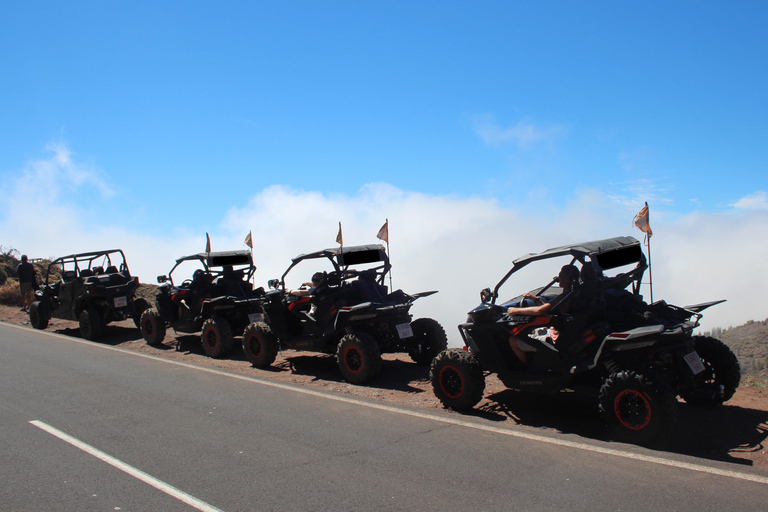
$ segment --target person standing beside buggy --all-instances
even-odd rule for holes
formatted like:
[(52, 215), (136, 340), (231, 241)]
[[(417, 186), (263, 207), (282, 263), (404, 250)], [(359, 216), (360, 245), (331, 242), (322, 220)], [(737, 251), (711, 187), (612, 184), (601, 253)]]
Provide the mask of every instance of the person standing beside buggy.
[(27, 255), (22, 255), (21, 262), (17, 268), (17, 275), (19, 280), (20, 302), (22, 306), (21, 311), (28, 311), (34, 297), (34, 292), (37, 282), (36, 270), (33, 264), (29, 263)]
[[(532, 300), (536, 305), (527, 307), (510, 307), (506, 310), (508, 315), (520, 315), (543, 316), (564, 301), (578, 282), (580, 273), (577, 267), (573, 265), (566, 265), (561, 268), (558, 277), (558, 281), (563, 292), (550, 302), (544, 302), (541, 298), (529, 293), (525, 294), (523, 300), (526, 299)], [(519, 339), (511, 335), (509, 342), (512, 349), (515, 354), (522, 363), (527, 363), (527, 354), (521, 347), (521, 343)], [(540, 330), (545, 331), (535, 335), (533, 337), (546, 339), (552, 343), (556, 342), (560, 334), (558, 330), (551, 326), (548, 328)]]

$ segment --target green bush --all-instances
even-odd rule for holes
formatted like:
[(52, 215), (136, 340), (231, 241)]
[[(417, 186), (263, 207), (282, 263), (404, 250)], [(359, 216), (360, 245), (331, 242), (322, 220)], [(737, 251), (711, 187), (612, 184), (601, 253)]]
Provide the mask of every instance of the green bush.
[(7, 274), (5, 270), (4, 266), (0, 266), (0, 286), (4, 285), (6, 282), (8, 278)]

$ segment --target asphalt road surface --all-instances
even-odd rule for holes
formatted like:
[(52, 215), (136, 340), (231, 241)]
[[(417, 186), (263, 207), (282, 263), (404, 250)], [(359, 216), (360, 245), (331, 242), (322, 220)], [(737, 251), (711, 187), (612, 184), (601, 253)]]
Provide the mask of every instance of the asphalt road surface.
[(768, 502), (768, 473), (760, 470), (667, 454), (614, 443), (604, 443), (513, 426), (497, 426), (490, 421), (439, 410), (397, 408), (271, 381), (202, 368), (45, 332), (0, 325), (0, 430), (0, 510), (5, 511), (449, 511), (548, 511), (563, 510), (680, 511), (765, 510)]

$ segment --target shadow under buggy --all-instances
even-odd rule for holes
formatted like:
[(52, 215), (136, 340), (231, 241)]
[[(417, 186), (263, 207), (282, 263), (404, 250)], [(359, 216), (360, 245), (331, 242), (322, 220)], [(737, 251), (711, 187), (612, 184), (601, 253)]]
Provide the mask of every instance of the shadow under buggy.
[(80, 334), (86, 339), (95, 340), (103, 335), (106, 325), (114, 321), (120, 321), (130, 317), (138, 327), (141, 313), (151, 305), (143, 298), (134, 298), (140, 283), (138, 277), (131, 275), (122, 250), (115, 249), (74, 254), (57, 258), (50, 263), (46, 272), (45, 283), (35, 294), (35, 300), (30, 307), (30, 324), (37, 329), (46, 329), (51, 318), (79, 321)]
[[(265, 367), (272, 364), (280, 347), (293, 350), (335, 354), (340, 371), (348, 382), (358, 384), (372, 380), (380, 371), (382, 353), (407, 353), (418, 364), (428, 364), (434, 356), (447, 346), (446, 335), (441, 325), (433, 319), (423, 318), (412, 321), (410, 307), (416, 299), (437, 293), (433, 291), (410, 295), (400, 290), (389, 293), (384, 279), (392, 266), (382, 245), (365, 245), (329, 249), (296, 256), (280, 280), (272, 280), (264, 298), (264, 321), (250, 325), (243, 336), (243, 348), (247, 358), (255, 367)], [(331, 263), (333, 270), (318, 274), (319, 282), (302, 297), (286, 293), (285, 278), (298, 264), (309, 260), (324, 260)]]
[[(202, 348), (209, 357), (218, 358), (226, 356), (232, 349), (234, 333), (242, 333), (250, 323), (261, 319), (261, 298), (264, 292), (263, 288), (254, 289), (251, 280), (256, 269), (249, 251), (235, 251), (205, 252), (179, 258), (167, 276), (163, 275), (157, 278), (160, 284), (155, 299), (155, 306), (142, 314), (140, 325), (144, 339), (149, 345), (158, 345), (163, 341), (167, 326), (181, 333), (201, 333)], [(173, 273), (182, 267), (188, 272), (193, 268), (192, 279), (186, 279), (176, 286), (173, 280)]]
[[(597, 390), (601, 415), (617, 438), (640, 443), (650, 443), (665, 438), (675, 423), (678, 395), (691, 404), (717, 406), (732, 397), (740, 381), (740, 372), (737, 359), (727, 346), (715, 338), (692, 335), (704, 309), (723, 301), (680, 307), (658, 301), (647, 305), (640, 294), (640, 286), (647, 264), (640, 243), (632, 237), (618, 237), (555, 248), (536, 254), (529, 254), (515, 260), (512, 268), (492, 290), (487, 288), (481, 292), (482, 303), (470, 312), (466, 323), (458, 325), (466, 348), (443, 351), (432, 363), (431, 379), (434, 392), (445, 406), (458, 410), (473, 408), (482, 398), (485, 385), (484, 372), (495, 373), (507, 387), (523, 391), (552, 392), (586, 385)], [(542, 265), (547, 262), (575, 266), (580, 274), (567, 294), (557, 285), (558, 278), (530, 292), (544, 303), (560, 298), (544, 315), (508, 314), (508, 307), (529, 307), (535, 304), (523, 294), (501, 304), (496, 303), (501, 286), (530, 264)], [(515, 355), (512, 342), (525, 351), (525, 362)], [(607, 271), (617, 272), (626, 268), (630, 269), (608, 277)]]

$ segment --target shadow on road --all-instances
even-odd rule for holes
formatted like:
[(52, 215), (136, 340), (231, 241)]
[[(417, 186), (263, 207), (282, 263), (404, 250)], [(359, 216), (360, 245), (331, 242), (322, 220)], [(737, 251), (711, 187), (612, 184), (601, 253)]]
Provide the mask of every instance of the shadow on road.
[[(737, 457), (739, 452), (761, 452), (768, 435), (768, 412), (725, 404), (715, 408), (702, 408), (689, 405), (680, 401), (676, 427), (670, 437), (658, 446), (659, 450), (695, 457), (746, 465), (753, 465), (749, 459)], [(509, 390), (505, 390), (488, 396), (471, 414), (490, 420), (501, 421), (511, 420), (520, 425), (552, 429), (565, 433), (602, 441), (611, 441), (599, 415), (595, 393), (569, 391), (547, 395), (540, 395)]]
[[(311, 376), (315, 380), (329, 381), (342, 383), (346, 382), (343, 378), (337, 365), (335, 356), (331, 355), (295, 353), (298, 355), (288, 355), (293, 353), (289, 351), (282, 353), (283, 357), (279, 359), (272, 368), (277, 371), (289, 371), (296, 374)], [(406, 361), (383, 359), (380, 374), (365, 387), (385, 389), (413, 393), (423, 393), (424, 390), (412, 385), (412, 382), (428, 380), (429, 367)]]
[[(137, 341), (143, 339), (139, 330), (132, 323), (130, 326), (124, 325), (110, 324), (105, 327), (103, 334), (96, 341), (105, 345), (116, 346), (124, 343)], [(78, 327), (62, 326), (51, 330), (56, 333), (78, 338), (82, 338)]]

